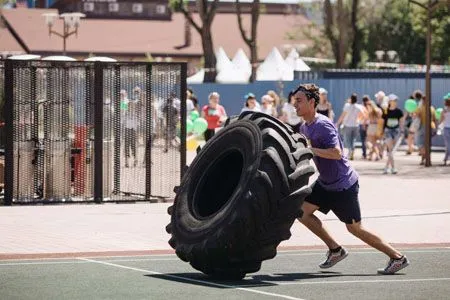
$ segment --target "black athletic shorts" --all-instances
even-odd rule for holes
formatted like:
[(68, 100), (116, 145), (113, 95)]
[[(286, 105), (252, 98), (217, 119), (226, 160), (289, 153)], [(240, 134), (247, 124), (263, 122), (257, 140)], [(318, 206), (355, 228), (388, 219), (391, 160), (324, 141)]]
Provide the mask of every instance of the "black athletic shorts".
[(361, 215), (358, 197), (359, 191), (359, 185), (358, 181), (356, 183), (346, 190), (338, 191), (330, 191), (326, 190), (317, 182), (313, 183), (312, 193), (304, 200), (319, 207), (319, 211), (326, 214), (331, 210), (339, 219), (341, 221), (347, 224), (351, 224), (354, 222), (361, 222)]

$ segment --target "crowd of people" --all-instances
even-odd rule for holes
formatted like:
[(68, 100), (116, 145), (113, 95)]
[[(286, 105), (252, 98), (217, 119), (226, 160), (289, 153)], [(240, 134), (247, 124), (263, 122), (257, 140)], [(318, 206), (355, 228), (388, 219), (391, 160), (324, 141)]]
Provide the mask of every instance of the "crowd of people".
[[(355, 157), (355, 141), (360, 140), (363, 160), (378, 161), (386, 158), (384, 173), (397, 173), (394, 157), (394, 154), (404, 139), (407, 146), (406, 155), (410, 155), (417, 150), (420, 157), (420, 165), (425, 163), (425, 121), (427, 100), (422, 91), (418, 90), (414, 91), (410, 97), (416, 104), (417, 108), (413, 111), (405, 110), (398, 106), (399, 97), (393, 93), (388, 94), (383, 91), (377, 92), (372, 99), (369, 95), (364, 95), (361, 99), (355, 93), (350, 96), (344, 105), (342, 113), (336, 121), (332, 105), (328, 98), (328, 91), (322, 87), (319, 91), (320, 101), (316, 108), (316, 112), (327, 117), (335, 124), (343, 138), (347, 157), (352, 161)], [(262, 96), (259, 103), (254, 93), (245, 94), (241, 112), (249, 111), (265, 113), (279, 119), (290, 126), (298, 126), (303, 120), (296, 114), (294, 94), (290, 94), (284, 104), (275, 92), (271, 90)], [(221, 127), (227, 117), (225, 108), (219, 104), (220, 95), (216, 92), (209, 94), (209, 103), (202, 108), (202, 115), (208, 122), (208, 130), (205, 134), (205, 139), (209, 140), (213, 135), (216, 128)], [(437, 119), (435, 107), (431, 107), (431, 120), (432, 136), (440, 130), (444, 137), (446, 145), (446, 153), (443, 164), (446, 164), (450, 156), (450, 93), (444, 99), (444, 108), (439, 120)], [(187, 96), (193, 95), (191, 90)]]
[[(344, 141), (345, 155), (352, 161), (355, 157), (355, 147), (357, 139), (361, 142), (362, 159), (372, 161), (378, 161), (386, 158), (384, 173), (397, 174), (394, 154), (404, 139), (408, 148), (405, 154), (410, 155), (416, 150), (421, 157), (420, 164), (424, 164), (425, 158), (425, 125), (427, 99), (421, 90), (414, 91), (410, 97), (415, 103), (414, 110), (401, 109), (398, 105), (398, 96), (392, 93), (387, 95), (384, 91), (377, 92), (372, 100), (369, 95), (365, 95), (360, 99), (358, 95), (354, 93), (350, 95), (343, 108), (342, 113), (336, 121), (332, 105), (328, 98), (328, 91), (320, 87), (319, 92), (320, 99), (315, 113), (323, 115), (331, 120), (339, 131)], [(294, 95), (290, 93), (286, 101), (282, 101), (275, 91), (269, 90), (263, 95), (259, 102), (254, 93), (247, 93), (244, 97), (241, 112), (249, 111), (265, 113), (293, 127), (297, 126), (304, 121), (297, 114)], [(125, 134), (125, 154), (127, 158), (134, 157), (134, 165), (137, 165), (136, 152), (136, 143), (142, 139), (144, 130), (141, 115), (146, 111), (142, 106), (142, 92), (137, 86), (133, 91), (133, 97), (129, 100), (125, 90), (121, 91), (121, 103), (127, 103), (128, 107), (123, 112), (123, 126)], [(165, 141), (165, 153), (176, 139), (177, 126), (180, 118), (181, 101), (175, 94), (171, 93), (167, 100), (155, 101), (152, 119), (152, 127), (154, 131), (158, 130), (163, 133)], [(220, 95), (216, 92), (211, 92), (208, 97), (208, 103), (201, 108), (192, 88), (186, 91), (186, 117), (195, 111), (207, 121), (207, 129), (203, 134), (206, 141), (210, 140), (218, 128), (222, 127), (228, 117), (226, 110), (220, 103)], [(444, 96), (444, 108), (438, 120), (435, 108), (431, 107), (430, 119), (433, 136), (439, 131), (444, 137), (446, 145), (446, 154), (444, 160), (445, 165), (450, 158), (450, 93)]]

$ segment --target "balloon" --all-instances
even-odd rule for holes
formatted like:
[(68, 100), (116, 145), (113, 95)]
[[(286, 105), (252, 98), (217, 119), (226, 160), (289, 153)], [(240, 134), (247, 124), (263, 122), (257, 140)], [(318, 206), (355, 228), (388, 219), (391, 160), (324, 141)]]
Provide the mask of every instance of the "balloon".
[(436, 109), (435, 113), (435, 117), (438, 121), (439, 120), (441, 119), (442, 111), (443, 113), (443, 108), (439, 108), (437, 109)]
[(194, 128), (194, 123), (189, 119), (187, 119), (186, 122), (186, 129), (187, 133), (191, 133)]
[(198, 143), (196, 139), (194, 138), (190, 138), (186, 140), (186, 149), (189, 151), (195, 151), (197, 149), (198, 145)]
[(194, 124), (193, 129), (194, 133), (199, 135), (204, 133), (207, 130), (208, 126), (208, 125), (207, 121), (203, 118), (197, 118), (194, 122)]
[(412, 113), (416, 111), (417, 109), (417, 105), (416, 101), (412, 99), (408, 99), (407, 101), (406, 99), (405, 105), (405, 109), (408, 113)]
[(190, 118), (193, 122), (194, 121), (200, 117), (199, 113), (197, 112), (199, 111), (194, 110), (193, 111), (192, 110), (190, 114)]
[(127, 110), (128, 108), (128, 103), (126, 102), (121, 102), (120, 104), (120, 108), (123, 110)]

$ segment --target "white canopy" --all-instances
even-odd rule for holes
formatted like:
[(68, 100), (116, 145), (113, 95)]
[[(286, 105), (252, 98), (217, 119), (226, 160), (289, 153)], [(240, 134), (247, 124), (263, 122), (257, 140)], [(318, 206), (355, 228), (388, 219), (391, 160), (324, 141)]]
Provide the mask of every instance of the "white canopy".
[(230, 64), (217, 74), (216, 78), (216, 82), (219, 83), (248, 83), (250, 74), (238, 67), (233, 64)]
[(188, 84), (203, 83), (205, 72), (204, 68), (203, 70), (202, 68), (200, 71), (193, 75), (187, 78), (187, 82)]
[(8, 59), (15, 60), (37, 60), (41, 58), (41, 56), (40, 55), (26, 54), (23, 54), (19, 55), (15, 55), (8, 57)]
[(216, 69), (218, 73), (220, 72), (231, 64), (231, 62), (225, 51), (221, 46), (216, 52), (215, 54), (216, 58)]
[(311, 70), (309, 66), (299, 57), (299, 53), (295, 50), (297, 49), (292, 49), (286, 58), (285, 62), (290, 66), (292, 67), (294, 71), (309, 71)]
[(257, 81), (272, 81), (277, 80), (292, 81), (294, 77), (293, 68), (285, 62), (278, 49), (274, 47), (262, 64), (258, 67), (256, 77)]
[(242, 70), (242, 72), (248, 74), (249, 77), (251, 73), (251, 64), (248, 58), (242, 48), (239, 48), (232, 60), (233, 65)]
[(84, 60), (85, 61), (94, 61), (111, 62), (117, 62), (117, 60), (109, 57), (101, 56), (92, 56), (94, 57), (90, 57)]
[(68, 56), (50, 56), (42, 58), (42, 60), (47, 61), (76, 61), (76, 59)]

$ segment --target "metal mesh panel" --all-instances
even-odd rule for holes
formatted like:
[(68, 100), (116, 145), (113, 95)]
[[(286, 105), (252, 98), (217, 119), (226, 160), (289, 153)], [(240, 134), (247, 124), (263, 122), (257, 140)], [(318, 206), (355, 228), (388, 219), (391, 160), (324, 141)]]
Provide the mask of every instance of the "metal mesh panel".
[(148, 200), (156, 198), (173, 198), (173, 187), (180, 182), (180, 166), (184, 156), (179, 152), (185, 145), (177, 134), (181, 113), (185, 107), (181, 100), (185, 86), (185, 66), (180, 64), (169, 64), (75, 63), (29, 61), (31, 62), (9, 62), (7, 69), (13, 80), (7, 83), (8, 93), (12, 100), (8, 102), (8, 109), (13, 111), (9, 129), (13, 136), (12, 144), (7, 147), (8, 161), (12, 161), (12, 179), (8, 181), (12, 192), (10, 198), (14, 202), (50, 202), (120, 200)]
[(180, 150), (181, 142), (179, 136), (181, 109), (180, 78), (181, 70), (179, 65), (157, 65), (152, 68), (151, 80), (152, 115), (149, 120), (153, 119), (151, 126), (153, 134), (151, 160), (152, 164), (151, 173), (151, 190), (153, 195), (170, 198), (174, 196), (173, 189), (173, 182), (177, 182), (180, 177)]

